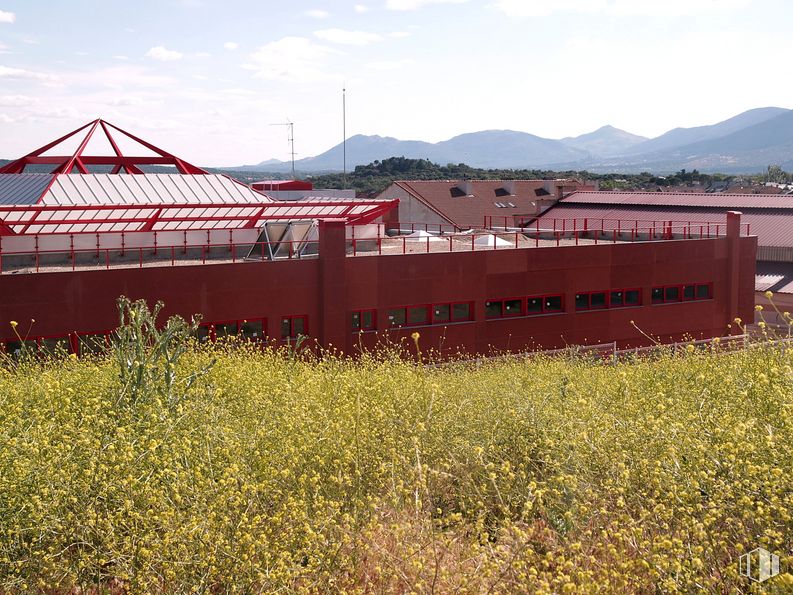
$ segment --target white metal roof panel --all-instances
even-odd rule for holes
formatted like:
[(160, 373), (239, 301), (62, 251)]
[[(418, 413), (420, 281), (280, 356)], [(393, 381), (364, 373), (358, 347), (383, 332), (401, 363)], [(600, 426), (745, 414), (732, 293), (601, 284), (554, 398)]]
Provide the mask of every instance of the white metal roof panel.
[[(172, 174), (63, 174), (57, 176), (50, 189), (44, 196), (43, 203), (50, 205), (77, 205), (160, 204), (164, 205), (186, 203), (197, 204), (229, 203), (240, 204), (258, 204), (274, 202), (270, 198), (241, 183), (219, 174), (194, 175)], [(49, 174), (45, 178), (38, 178), (28, 183), (26, 192), (14, 194), (18, 200), (32, 200), (36, 189), (40, 188), (39, 197), (51, 178)], [(0, 182), (0, 205), (6, 195)], [(26, 174), (7, 174), (0, 177), (12, 176), (15, 180)], [(27, 202), (7, 204), (33, 204)], [(4, 183), (11, 186), (11, 181)]]

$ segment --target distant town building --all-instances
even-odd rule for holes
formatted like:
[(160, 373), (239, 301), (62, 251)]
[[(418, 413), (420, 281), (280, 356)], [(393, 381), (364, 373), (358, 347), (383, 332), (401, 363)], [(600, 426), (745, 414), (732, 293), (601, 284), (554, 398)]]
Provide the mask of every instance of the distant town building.
[(597, 190), (596, 185), (575, 180), (422, 180), (418, 181), (398, 181), (392, 184), (376, 198), (399, 199), (399, 209), (386, 215), (386, 227), (400, 228), (415, 223), (470, 229), (494, 226), (503, 227), (513, 227), (537, 216), (562, 197), (576, 190)]
[(356, 196), (355, 190), (327, 189), (315, 189), (312, 182), (303, 180), (267, 180), (254, 182), (250, 185), (253, 189), (264, 193), (274, 199), (286, 201), (295, 200), (303, 200), (311, 198), (337, 198), (354, 200)]

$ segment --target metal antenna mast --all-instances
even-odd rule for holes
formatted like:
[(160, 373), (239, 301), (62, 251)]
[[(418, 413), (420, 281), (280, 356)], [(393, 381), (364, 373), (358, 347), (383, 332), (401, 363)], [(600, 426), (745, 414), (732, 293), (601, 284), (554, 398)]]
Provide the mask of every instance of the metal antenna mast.
[(291, 168), (292, 180), (296, 179), (295, 174), (295, 156), (296, 154), (294, 148), (294, 124), (288, 117), (286, 123), (281, 123), (269, 124), (272, 126), (288, 126), (288, 141), (290, 144), (291, 164)]

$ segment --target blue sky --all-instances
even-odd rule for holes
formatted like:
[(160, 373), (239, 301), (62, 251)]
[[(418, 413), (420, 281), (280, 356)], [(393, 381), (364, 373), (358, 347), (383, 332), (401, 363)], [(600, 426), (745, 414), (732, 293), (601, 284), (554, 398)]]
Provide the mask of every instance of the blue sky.
[(347, 85), (348, 134), (376, 134), (435, 142), (465, 132), (487, 129), (514, 129), (553, 138), (584, 133), (608, 124), (651, 137), (674, 127), (713, 123), (750, 108), (772, 105), (792, 108), (793, 3), (788, 0), (364, 0), (343, 1), (161, 0), (0, 0), (0, 157), (16, 157), (93, 118), (103, 117), (195, 163), (212, 166), (253, 163), (272, 157), (288, 159), (287, 129), (269, 124), (293, 120), (298, 158), (317, 154), (341, 141), (341, 88)]

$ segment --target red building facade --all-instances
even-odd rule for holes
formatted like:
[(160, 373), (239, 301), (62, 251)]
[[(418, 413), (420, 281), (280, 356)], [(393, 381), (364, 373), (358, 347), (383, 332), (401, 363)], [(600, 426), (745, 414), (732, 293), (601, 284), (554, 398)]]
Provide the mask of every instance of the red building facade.
[(118, 322), (115, 301), (118, 296), (165, 302), (164, 316), (202, 314), (208, 338), (231, 333), (279, 344), (301, 333), (322, 347), (334, 347), (352, 355), (362, 347), (373, 348), (386, 337), (397, 342), (419, 331), (423, 348), (439, 350), (445, 357), (456, 353), (481, 354), (614, 342), (620, 347), (647, 345), (650, 336), (664, 342), (726, 335), (734, 317), (752, 318), (756, 238), (739, 236), (739, 215), (730, 218), (730, 234), (716, 238), (444, 253), (349, 256), (343, 221), (321, 222), (318, 257), (273, 261), (34, 273), (0, 276), (0, 320), (8, 347), (13, 351), (17, 342), (8, 323), (13, 319), (26, 334), (29, 320), (35, 319), (27, 339), (52, 345), (58, 338), (69, 348), (79, 352), (81, 343), (109, 334)]

